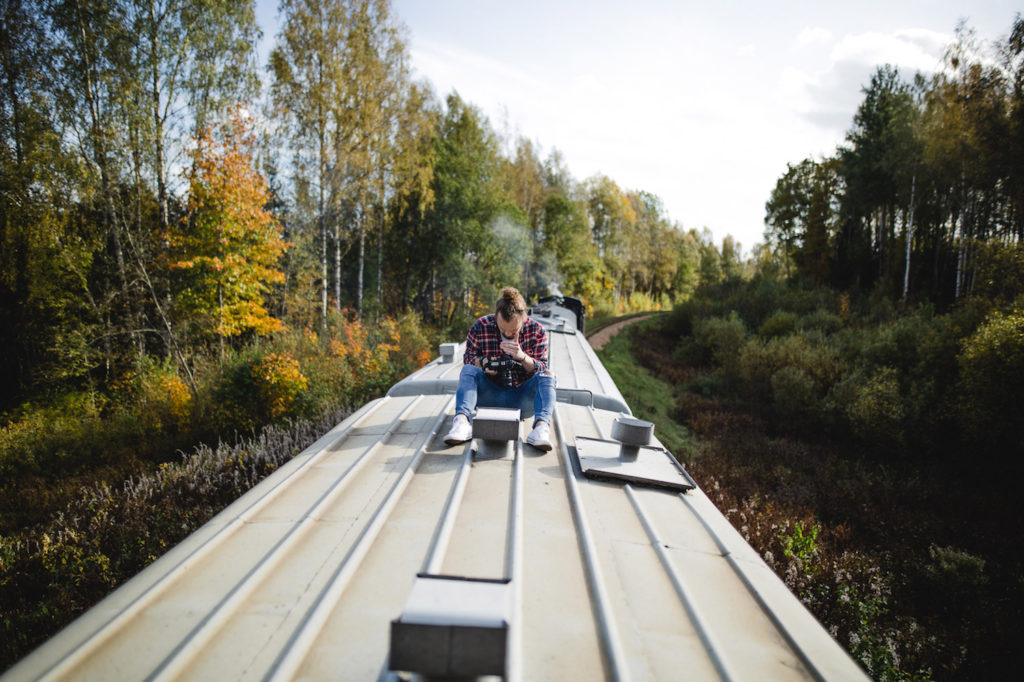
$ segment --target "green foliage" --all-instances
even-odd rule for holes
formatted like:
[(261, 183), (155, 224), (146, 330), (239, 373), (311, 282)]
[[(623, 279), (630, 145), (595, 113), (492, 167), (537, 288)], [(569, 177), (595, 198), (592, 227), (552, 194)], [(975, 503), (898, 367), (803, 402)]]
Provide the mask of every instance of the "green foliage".
[(785, 366), (773, 373), (770, 380), (774, 407), (782, 414), (795, 416), (805, 413), (813, 408), (818, 397), (818, 388), (813, 378), (803, 368), (792, 366)]
[(993, 312), (977, 330), (964, 340), (959, 358), (960, 370), (960, 388), (959, 412), (969, 435), (990, 448), (1002, 462), (1019, 466), (1019, 455), (1024, 449), (1024, 439), (1020, 428), (1024, 398), (1024, 298), (1020, 298), (1008, 313)]
[(791, 334), (796, 328), (798, 320), (798, 315), (790, 311), (778, 310), (769, 317), (765, 322), (761, 324), (758, 330), (758, 335), (764, 339), (768, 339), (779, 336), (783, 336)]
[[(1024, 300), (1008, 305), (969, 297), (941, 314), (932, 305), (902, 306), (883, 297), (808, 290), (795, 282), (769, 282), (758, 276), (751, 281), (703, 288), (667, 316), (662, 335), (672, 339), (672, 349), (659, 357), (685, 361), (691, 365), (652, 364), (660, 375), (684, 377), (676, 413), (692, 431), (691, 472), (735, 526), (875, 680), (955, 679), (966, 675), (1000, 678), (1008, 671), (1003, 651), (1020, 637), (1020, 549), (1007, 529), (1019, 525), (1015, 487), (1024, 445), (1020, 435)], [(760, 333), (746, 336), (736, 353), (713, 353), (730, 320)], [(639, 346), (658, 345), (661, 335), (651, 333)]]
[(1005, 305), (1010, 304), (1019, 297), (1024, 296), (1024, 244), (1019, 242), (1008, 244), (997, 242), (977, 242), (976, 269), (974, 279), (974, 294), (979, 298), (989, 301), (997, 305)]
[(739, 358), (740, 350), (747, 337), (747, 330), (746, 326), (736, 313), (732, 312), (728, 317), (712, 317), (698, 323), (694, 330), (694, 338), (700, 348), (704, 349), (707, 358), (723, 368), (727, 375), (734, 371)]
[(798, 560), (806, 564), (810, 562), (819, 551), (818, 544), (818, 538), (821, 532), (821, 527), (817, 524), (813, 524), (806, 528), (803, 522), (798, 520), (793, 524), (791, 532), (783, 536), (784, 555)]
[(88, 444), (101, 439), (104, 432), (110, 437), (109, 424), (104, 424), (101, 417), (104, 403), (102, 397), (91, 393), (70, 393), (58, 397), (48, 404), (22, 406), (21, 415), (11, 420), (0, 429), (0, 480), (7, 480), (28, 474), (40, 474), (69, 466), (76, 468), (96, 461)]
[(818, 308), (812, 312), (801, 316), (797, 323), (797, 328), (804, 332), (819, 332), (826, 336), (836, 333), (843, 327), (842, 316), (823, 308)]
[(986, 561), (982, 558), (965, 551), (950, 546), (940, 547), (933, 544), (929, 548), (929, 556), (931, 560), (925, 567), (925, 573), (938, 584), (942, 591), (948, 594), (954, 593), (961, 595), (988, 583), (989, 579), (985, 571)]
[(896, 369), (886, 367), (864, 380), (859, 380), (858, 375), (852, 375), (852, 379), (855, 383), (852, 396), (845, 407), (845, 413), (855, 433), (866, 441), (883, 445), (900, 442), (903, 432), (903, 422), (906, 416), (899, 384), (899, 375)]
[(983, 47), (966, 25), (958, 27), (956, 39), (945, 51), (946, 66), (930, 79), (920, 75), (908, 80), (892, 65), (879, 65), (862, 90), (863, 96), (843, 145), (829, 157), (788, 164), (765, 204), (768, 247), (761, 260), (781, 260), (787, 277), (794, 276), (840, 288), (861, 287), (909, 300), (926, 298), (943, 306), (972, 294), (1005, 304), (1024, 292), (1020, 240), (1022, 220), (1020, 209), (1021, 166), (1024, 141), (1018, 122), (1022, 104), (1020, 53), (1021, 17), (1017, 17), (1008, 36)]
[(766, 342), (758, 338), (752, 338), (746, 341), (740, 350), (738, 360), (738, 376), (742, 383), (739, 390), (747, 399), (775, 405), (785, 415), (813, 414), (822, 396), (835, 380), (841, 369), (838, 353), (833, 344), (819, 335), (794, 334), (772, 338)]
[[(806, 428), (853, 435), (862, 442), (890, 448), (899, 457), (929, 450), (952, 456), (961, 437), (969, 436), (991, 456), (1018, 451), (1024, 444), (1013, 425), (1019, 418), (1012, 406), (1024, 402), (1020, 336), (1021, 304), (1004, 313), (977, 299), (968, 299), (941, 316), (928, 304), (902, 314), (883, 304), (876, 308), (858, 301), (854, 307), (833, 292), (756, 278), (750, 281), (705, 288), (678, 306), (666, 320), (667, 329), (680, 335), (671, 355), (683, 361), (713, 367), (716, 379), (704, 378), (704, 383), (748, 401), (763, 411), (795, 420)], [(747, 334), (757, 324), (757, 335)]]
[(795, 270), (819, 285), (829, 280), (830, 240), (836, 233), (838, 218), (835, 209), (842, 185), (840, 161), (831, 159), (820, 162), (807, 159), (795, 166), (789, 163), (786, 172), (776, 185), (766, 205), (766, 224), (769, 228), (766, 234), (771, 244), (781, 253), (787, 277)]

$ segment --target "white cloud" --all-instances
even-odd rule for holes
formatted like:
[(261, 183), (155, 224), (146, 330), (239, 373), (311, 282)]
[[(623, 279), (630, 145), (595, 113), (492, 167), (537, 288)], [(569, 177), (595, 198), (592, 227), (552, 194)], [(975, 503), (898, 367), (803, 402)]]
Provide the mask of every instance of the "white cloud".
[(820, 27), (805, 27), (797, 36), (796, 46), (799, 48), (818, 45), (831, 45), (835, 40), (834, 35), (830, 30)]
[(453, 88), (465, 96), (462, 86), (469, 84), (488, 92), (499, 93), (503, 91), (532, 91), (545, 88), (543, 81), (505, 63), (480, 54), (429, 41), (418, 41), (409, 49), (416, 70), (430, 79), (438, 90), (438, 95), (444, 98)]
[(777, 82), (776, 99), (791, 111), (819, 127), (839, 135), (849, 126), (852, 115), (862, 98), (862, 88), (867, 85), (873, 72), (881, 65), (890, 64), (898, 68), (905, 79), (910, 80), (916, 72), (931, 73), (941, 67), (944, 49), (952, 39), (950, 35), (922, 29), (908, 29), (885, 32), (871, 31), (835, 37), (825, 29), (804, 28), (796, 38), (797, 46), (830, 48), (821, 59), (809, 59), (803, 63), (788, 66), (781, 71)]
[(888, 33), (869, 32), (856, 35), (844, 36), (833, 49), (830, 56), (834, 64), (853, 63), (875, 66), (887, 63), (911, 71), (932, 72), (941, 65), (942, 48), (949, 42), (948, 37), (930, 31), (914, 30)]

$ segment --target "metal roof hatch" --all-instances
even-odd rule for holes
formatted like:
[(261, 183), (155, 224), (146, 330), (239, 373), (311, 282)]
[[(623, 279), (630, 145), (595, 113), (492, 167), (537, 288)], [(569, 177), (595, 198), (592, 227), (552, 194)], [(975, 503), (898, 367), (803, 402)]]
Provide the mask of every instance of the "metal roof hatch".
[(694, 481), (670, 452), (662, 447), (650, 444), (654, 427), (653, 423), (628, 416), (619, 416), (612, 426), (612, 441), (579, 436), (575, 437), (575, 452), (581, 472), (588, 478), (660, 488), (681, 492), (696, 488)]

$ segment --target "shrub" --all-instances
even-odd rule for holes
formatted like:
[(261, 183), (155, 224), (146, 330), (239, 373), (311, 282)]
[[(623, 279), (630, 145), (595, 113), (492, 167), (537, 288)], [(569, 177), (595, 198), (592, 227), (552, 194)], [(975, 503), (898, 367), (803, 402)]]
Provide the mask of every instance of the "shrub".
[(298, 398), (308, 385), (308, 379), (302, 374), (298, 361), (288, 353), (269, 353), (258, 360), (253, 368), (253, 374), (262, 402), (263, 413), (272, 421), (292, 414)]
[[(774, 338), (766, 342), (756, 338), (749, 339), (740, 351), (738, 364), (745, 398), (762, 403), (775, 403), (787, 414), (812, 410), (840, 375), (840, 364), (838, 350), (823, 337), (798, 334)], [(781, 394), (791, 389), (797, 393), (790, 398)]]
[(775, 337), (786, 336), (792, 333), (796, 328), (799, 317), (794, 313), (782, 310), (777, 310), (758, 328), (758, 335), (764, 339), (770, 339)]
[(102, 412), (106, 402), (103, 397), (91, 392), (63, 394), (48, 404), (38, 405), (27, 404), (22, 406), (19, 416), (0, 428), (0, 482), (25, 474), (45, 475), (67, 468), (73, 468), (95, 460), (90, 446), (96, 442), (94, 435), (110, 431), (103, 428)]
[(818, 544), (818, 539), (821, 532), (821, 526), (815, 522), (806, 527), (802, 520), (798, 520), (793, 523), (791, 532), (782, 536), (784, 551), (784, 556), (797, 559), (806, 565), (813, 561), (820, 551)]
[(862, 362), (871, 369), (892, 368), (904, 375), (909, 375), (920, 362), (919, 350), (931, 333), (934, 325), (934, 318), (929, 309), (924, 309), (872, 329), (868, 335), (859, 337), (863, 345), (859, 353)]
[(934, 581), (946, 592), (967, 593), (987, 583), (988, 577), (985, 572), (986, 561), (982, 558), (965, 551), (950, 546), (940, 547), (933, 544), (929, 548), (929, 556), (931, 561), (925, 566), (925, 574)]
[(963, 344), (959, 359), (961, 373), (959, 386), (960, 394), (959, 412), (967, 433), (992, 450), (1001, 450), (1000, 457), (1006, 461), (1016, 460), (1024, 443), (1024, 434), (1020, 427), (1024, 411), (1024, 297), (1007, 313), (994, 312)]
[(747, 336), (747, 330), (745, 325), (735, 312), (730, 314), (727, 318), (715, 317), (699, 322), (694, 331), (694, 337), (696, 342), (708, 358), (728, 371), (733, 368), (738, 360), (740, 350)]
[(770, 378), (774, 406), (782, 415), (792, 416), (812, 411), (815, 407), (818, 400), (818, 388), (813, 378), (800, 367), (786, 366), (775, 372)]
[(849, 381), (851, 392), (850, 398), (845, 406), (845, 413), (855, 433), (866, 441), (879, 444), (901, 443), (903, 434), (902, 426), (905, 413), (896, 370), (892, 368), (885, 368), (862, 381), (859, 375), (854, 375)]
[(389, 354), (389, 373), (398, 377), (404, 377), (428, 363), (434, 355), (434, 346), (424, 328), (422, 319), (418, 313), (409, 313), (397, 318), (397, 347)]
[(1024, 243), (1004, 244), (994, 240), (987, 242), (977, 242), (972, 245), (972, 249), (976, 249), (976, 272), (972, 289), (975, 296), (1001, 304), (1006, 304), (1024, 295)]
[(263, 418), (263, 413), (257, 376), (255, 370), (261, 359), (261, 354), (254, 349), (230, 355), (216, 370), (208, 373), (206, 381), (210, 386), (202, 392), (210, 396), (209, 417), (218, 433), (231, 435), (250, 432), (258, 426)]
[(797, 325), (797, 329), (807, 332), (814, 331), (827, 335), (836, 334), (844, 325), (842, 317), (825, 309), (820, 308), (799, 318)]
[(192, 396), (186, 383), (178, 374), (175, 365), (169, 361), (157, 362), (148, 359), (139, 370), (128, 373), (114, 387), (114, 393), (118, 398), (122, 416), (137, 420), (142, 432), (177, 432), (185, 429), (191, 424), (193, 404)]

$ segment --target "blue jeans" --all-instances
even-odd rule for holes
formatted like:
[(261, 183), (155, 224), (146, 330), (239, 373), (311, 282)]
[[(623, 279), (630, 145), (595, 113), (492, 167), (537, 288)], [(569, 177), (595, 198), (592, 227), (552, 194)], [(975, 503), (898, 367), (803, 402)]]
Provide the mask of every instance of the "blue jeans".
[(520, 409), (522, 419), (534, 415), (536, 421), (543, 420), (550, 424), (552, 411), (555, 401), (555, 377), (549, 373), (536, 372), (525, 382), (518, 387), (506, 388), (498, 385), (480, 368), (471, 364), (465, 364), (461, 371), (456, 396), (456, 414), (463, 414), (471, 420), (476, 407), (495, 407)]

